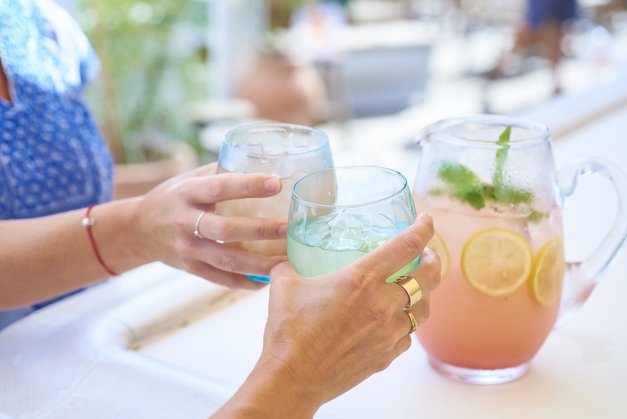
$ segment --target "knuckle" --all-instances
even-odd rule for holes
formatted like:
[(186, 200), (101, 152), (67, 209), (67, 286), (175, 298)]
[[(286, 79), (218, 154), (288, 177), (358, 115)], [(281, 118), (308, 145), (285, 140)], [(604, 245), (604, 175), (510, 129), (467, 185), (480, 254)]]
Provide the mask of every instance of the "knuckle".
[(435, 252), (430, 249), (426, 249), (429, 253), (428, 263), (427, 264), (429, 268), (428, 271), (428, 279), (432, 285), (431, 287), (432, 289), (437, 288), (441, 280), (441, 261), (439, 257)]
[(256, 239), (269, 239), (274, 238), (273, 230), (271, 225), (264, 223), (256, 228), (255, 231), (255, 235)]
[(436, 289), (440, 284), (442, 279), (441, 276), (441, 268), (439, 263), (438, 263), (431, 273), (431, 281), (432, 287), (431, 285), (431, 290)]
[(187, 236), (189, 233), (189, 221), (188, 219), (183, 217), (181, 213), (180, 212), (176, 214), (175, 214), (173, 218), (173, 223), (175, 231), (179, 233), (178, 235), (181, 236)]
[(408, 251), (415, 254), (420, 254), (423, 250), (425, 248), (426, 242), (420, 235), (416, 234), (410, 234), (401, 236), (402, 240), (403, 240), (403, 244)]
[(178, 201), (179, 202), (184, 202), (189, 194), (189, 188), (187, 183), (182, 183), (174, 185), (170, 188), (170, 190)]
[(216, 217), (207, 229), (208, 231), (208, 236), (213, 239), (220, 240), (227, 240), (232, 236), (233, 232), (233, 227), (227, 219), (221, 218)]
[(430, 313), (430, 305), (428, 299), (422, 300), (417, 306), (417, 309), (412, 311), (416, 319), (418, 326), (422, 325), (429, 317)]
[(242, 196), (252, 196), (256, 190), (254, 180), (253, 178), (248, 178), (243, 182), (241, 183), (240, 187), (240, 191)]
[(181, 258), (179, 261), (179, 266), (184, 270), (193, 274), (197, 275), (201, 272), (199, 264), (193, 261), (186, 258)]
[(390, 328), (390, 330), (382, 340), (381, 338), (382, 350), (385, 351), (389, 351), (394, 349), (397, 344), (397, 338), (396, 333), (392, 332), (393, 328)]
[(223, 176), (218, 176), (213, 177), (210, 185), (208, 189), (208, 194), (211, 199), (218, 200), (224, 196), (227, 191), (227, 185), (225, 180)]
[(386, 355), (381, 357), (374, 365), (374, 369), (378, 372), (382, 371), (388, 368), (392, 362), (396, 357), (396, 356), (390, 354), (386, 354)]
[(425, 213), (422, 217), (424, 224), (427, 228), (428, 234), (429, 232), (429, 237), (432, 237), (434, 233), (434, 223), (433, 219), (430, 215), (426, 214)]
[(288, 269), (289, 265), (288, 262), (283, 262), (276, 264), (270, 269), (270, 273), (269, 274), (271, 278), (274, 277), (280, 277), (288, 275)]
[(239, 265), (237, 258), (232, 255), (228, 254), (224, 254), (219, 257), (218, 260), (219, 267), (223, 270), (230, 272), (237, 272), (237, 269)]
[(390, 307), (381, 305), (380, 306), (370, 307), (365, 310), (366, 320), (367, 318), (368, 323), (376, 325), (386, 325), (389, 321), (392, 315), (392, 311)]
[(372, 280), (371, 273), (361, 269), (358, 270), (355, 270), (351, 273), (347, 283), (352, 290), (356, 291), (364, 289)]
[(410, 336), (411, 335), (408, 335), (404, 337), (403, 338), (398, 345), (399, 349), (399, 355), (409, 350), (412, 344), (412, 340)]
[(436, 273), (439, 273), (441, 271), (442, 263), (441, 265), (441, 260), (438, 254), (430, 250), (430, 253), (432, 253), (433, 269)]
[(427, 301), (425, 304), (425, 309), (424, 309), (422, 318), (420, 323), (422, 324), (423, 323), (430, 317), (430, 311), (431, 311), (429, 302)]

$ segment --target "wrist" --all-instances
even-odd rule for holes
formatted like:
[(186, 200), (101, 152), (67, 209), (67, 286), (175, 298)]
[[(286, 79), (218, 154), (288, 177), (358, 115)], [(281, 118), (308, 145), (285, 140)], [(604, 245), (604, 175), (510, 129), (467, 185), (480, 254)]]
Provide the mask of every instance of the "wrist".
[(118, 273), (149, 262), (143, 255), (134, 220), (135, 216), (136, 199), (132, 198), (112, 202), (94, 207), (92, 212), (94, 220), (93, 232), (95, 240), (101, 250), (102, 257), (106, 264)]
[(281, 360), (275, 359), (266, 359), (262, 357), (244, 383), (236, 393), (215, 416), (215, 418), (225, 417), (248, 418), (289, 417), (293, 419), (304, 418), (312, 418), (323, 402), (320, 398), (320, 392), (310, 391), (297, 380), (291, 368)]
[(143, 264), (155, 261), (155, 259), (149, 256), (148, 248), (151, 247), (143, 241), (149, 236), (148, 232), (144, 231), (141, 203), (142, 196), (141, 197), (128, 198), (123, 201), (125, 206), (123, 223), (127, 234), (129, 256), (138, 262), (138, 264)]

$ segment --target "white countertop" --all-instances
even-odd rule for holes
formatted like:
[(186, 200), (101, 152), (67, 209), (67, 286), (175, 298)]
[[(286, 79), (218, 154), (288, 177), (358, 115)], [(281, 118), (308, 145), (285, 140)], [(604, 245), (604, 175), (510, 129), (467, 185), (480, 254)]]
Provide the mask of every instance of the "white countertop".
[[(0, 416), (31, 418), (202, 418), (214, 411), (245, 378), (260, 353), (268, 290), (256, 293), (232, 292), (157, 263), (137, 269), (33, 314), (0, 333)], [(528, 374), (511, 384), (482, 387), (452, 382), (437, 375), (427, 365), (425, 355), (417, 342), (387, 369), (321, 408), (320, 416), (342, 418), (446, 418), (469, 417), (496, 418), (612, 418), (627, 416), (627, 258), (623, 251), (581, 312), (562, 328), (553, 332), (537, 355)], [(602, 156), (627, 169), (627, 107), (622, 104), (567, 132), (555, 145), (557, 166), (592, 155)], [(573, 210), (565, 215), (568, 257), (584, 256), (611, 224), (613, 200), (602, 196), (609, 190), (604, 182), (589, 180), (573, 200)], [(410, 177), (416, 151), (391, 148), (382, 160), (396, 159), (397, 168)], [(365, 153), (365, 163), (377, 162), (375, 153)], [(337, 163), (351, 158), (339, 157)]]

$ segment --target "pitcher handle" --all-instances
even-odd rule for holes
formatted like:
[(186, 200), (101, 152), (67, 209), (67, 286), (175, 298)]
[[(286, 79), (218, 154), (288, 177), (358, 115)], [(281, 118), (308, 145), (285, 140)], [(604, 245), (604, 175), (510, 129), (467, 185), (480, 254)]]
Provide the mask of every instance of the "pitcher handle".
[(573, 164), (564, 168), (558, 172), (558, 181), (563, 199), (562, 206), (566, 207), (570, 198), (581, 180), (585, 177), (592, 174), (600, 174), (610, 180), (616, 192), (618, 200), (618, 209), (616, 218), (612, 227), (596, 249), (585, 260), (568, 263), (558, 322), (558, 326), (562, 324), (585, 303), (606, 270), (618, 253), (627, 236), (627, 217), (624, 213), (627, 202), (627, 175), (615, 164), (606, 160), (592, 159)]

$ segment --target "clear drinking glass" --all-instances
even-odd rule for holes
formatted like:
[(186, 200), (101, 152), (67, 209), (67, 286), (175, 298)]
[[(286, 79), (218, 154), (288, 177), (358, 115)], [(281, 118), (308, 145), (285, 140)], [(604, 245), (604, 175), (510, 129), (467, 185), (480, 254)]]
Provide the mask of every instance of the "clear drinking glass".
[[(274, 196), (262, 199), (254, 198), (231, 200), (218, 203), (215, 210), (217, 214), (228, 216), (241, 216), (263, 218), (286, 218), (288, 213), (291, 189), (295, 182), (306, 174), (333, 167), (332, 156), (327, 135), (321, 130), (304, 126), (281, 123), (260, 123), (237, 127), (227, 132), (220, 148), (218, 159), (218, 173), (230, 172), (245, 173), (265, 173), (277, 176), (282, 184), (282, 191)], [(286, 253), (285, 240), (260, 240), (229, 244), (245, 250), (266, 255), (280, 255)], [(268, 283), (270, 278), (250, 275), (251, 279)]]
[[(294, 185), (290, 207), (287, 242), (288, 258), (299, 274), (309, 278), (336, 270), (380, 246), (409, 226), (415, 220), (416, 214), (410, 190), (403, 175), (391, 169), (373, 166), (349, 166), (325, 170), (307, 175)], [(418, 266), (419, 257), (389, 278), (388, 282), (412, 271)]]

